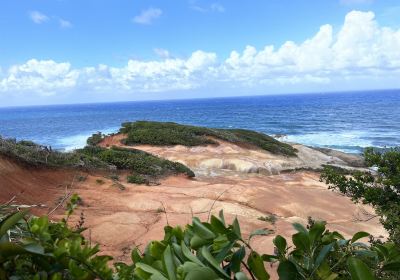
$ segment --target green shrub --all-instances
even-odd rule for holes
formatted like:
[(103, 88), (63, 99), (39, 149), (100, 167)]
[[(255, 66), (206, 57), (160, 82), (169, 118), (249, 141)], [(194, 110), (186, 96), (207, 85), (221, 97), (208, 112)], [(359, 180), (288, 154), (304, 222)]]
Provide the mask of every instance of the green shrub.
[(107, 135), (105, 135), (100, 132), (99, 132), (92, 134), (87, 140), (87, 145), (91, 146), (95, 146), (99, 144), (105, 137)]
[[(176, 174), (185, 174), (190, 177), (196, 176), (191, 169), (180, 163), (174, 162), (157, 157), (143, 151), (133, 149), (113, 148), (109, 149), (93, 146), (86, 146), (85, 148), (76, 150), (72, 152), (63, 152), (55, 151), (48, 147), (42, 146), (29, 141), (19, 141), (0, 138), (0, 155), (6, 156), (15, 160), (31, 166), (40, 166), (60, 168), (76, 168), (110, 170), (116, 169), (129, 170), (141, 175), (148, 176), (156, 179), (165, 176)], [(80, 181), (86, 179), (81, 176), (77, 179)]]
[(17, 141), (13, 139), (4, 139), (0, 137), (0, 154), (22, 163), (38, 167), (42, 166), (51, 167), (81, 168), (92, 169), (104, 169), (109, 168), (107, 164), (96, 158), (90, 157), (77, 151), (71, 152), (61, 152), (53, 150), (49, 147), (36, 144), (30, 141)]
[(109, 178), (114, 181), (119, 181), (120, 180), (119, 175), (115, 174), (111, 174), (110, 176), (109, 174)]
[(103, 185), (105, 183), (104, 180), (100, 179), (96, 179), (96, 183), (100, 185)]
[(170, 122), (137, 121), (130, 123), (123, 123), (120, 132), (128, 136), (123, 140), (125, 144), (130, 145), (142, 144), (157, 145), (173, 145), (196, 146), (214, 144), (219, 144), (210, 137), (242, 145), (253, 146), (260, 148), (275, 154), (279, 154), (287, 156), (296, 156), (296, 149), (289, 145), (281, 142), (267, 135), (253, 131), (241, 129), (215, 129), (186, 125), (182, 125)]
[(147, 184), (150, 182), (147, 179), (141, 176), (136, 174), (132, 174), (132, 175), (127, 176), (127, 181), (128, 183), (137, 184)]
[(271, 223), (271, 224), (275, 224), (277, 220), (278, 219), (276, 215), (272, 214), (269, 214), (271, 215), (259, 217), (258, 220), (259, 220)]
[(190, 169), (182, 164), (157, 157), (141, 150), (113, 147), (109, 149), (98, 147), (89, 147), (89, 146), (79, 151), (79, 152), (88, 156), (97, 158), (104, 162), (114, 166), (118, 169), (129, 170), (141, 175), (150, 176), (155, 178), (175, 174), (185, 174), (190, 177), (194, 177), (196, 175)]

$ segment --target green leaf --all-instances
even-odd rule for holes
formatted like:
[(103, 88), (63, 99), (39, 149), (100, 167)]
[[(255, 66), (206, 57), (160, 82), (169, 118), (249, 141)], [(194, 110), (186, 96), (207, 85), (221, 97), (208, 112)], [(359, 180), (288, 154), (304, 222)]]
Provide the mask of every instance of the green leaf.
[(137, 262), (135, 272), (138, 268), (149, 274), (157, 276), (160, 279), (164, 280), (168, 280), (161, 272), (154, 268), (149, 265), (142, 263), (138, 263)]
[(254, 251), (252, 251), (249, 256), (247, 262), (250, 269), (254, 275), (255, 275), (258, 280), (268, 280), (270, 277), (266, 270), (265, 269), (264, 263), (260, 255)]
[(389, 253), (388, 249), (384, 246), (379, 244), (375, 244), (372, 249), (377, 252), (379, 256), (381, 261), (386, 260), (388, 258), (389, 254)]
[(298, 279), (299, 274), (296, 268), (296, 267), (291, 261), (287, 260), (286, 261), (280, 262), (280, 263), (277, 270), (279, 277), (280, 280), (291, 280)]
[(338, 274), (332, 272), (330, 267), (326, 261), (324, 261), (319, 267), (317, 271), (317, 274), (321, 279), (326, 280), (332, 280), (338, 277)]
[(43, 247), (39, 244), (35, 243), (31, 243), (31, 244), (24, 245), (24, 249), (28, 252), (39, 255), (45, 255), (45, 251)]
[(222, 234), (226, 234), (228, 231), (224, 224), (221, 220), (214, 216), (211, 216), (211, 220), (210, 223), (213, 229), (214, 230), (219, 233)]
[(205, 266), (204, 265), (196, 256), (192, 254), (190, 250), (189, 250), (183, 240), (181, 243), (181, 247), (183, 255), (189, 260), (201, 266)]
[(259, 229), (252, 231), (249, 237), (249, 241), (255, 236), (264, 236), (268, 235), (272, 233), (272, 231), (263, 229)]
[(219, 251), (219, 252), (215, 257), (215, 259), (219, 262), (221, 262), (226, 259), (228, 255), (231, 251), (231, 250), (236, 243), (237, 242), (233, 242), (229, 243)]
[(352, 240), (351, 238), (351, 243), (353, 243), (358, 240), (362, 238), (370, 236), (370, 234), (369, 233), (360, 231), (353, 235)]
[(233, 230), (237, 237), (241, 239), (242, 238), (241, 233), (240, 226), (237, 218), (235, 216), (234, 222), (233, 220), (232, 226)]
[(230, 278), (224, 270), (220, 267), (220, 263), (214, 258), (206, 247), (202, 247), (201, 252), (202, 255), (207, 262), (211, 265), (226, 278), (228, 279)]
[(235, 273), (240, 271), (241, 265), (241, 263), (244, 258), (246, 253), (245, 251), (245, 247), (243, 246), (241, 246), (232, 256), (230, 264), (230, 267), (231, 271)]
[(387, 263), (383, 265), (382, 270), (385, 271), (400, 271), (400, 262), (389, 262), (391, 263)]
[(219, 218), (225, 227), (226, 227), (225, 218), (224, 217), (223, 210), (220, 210), (219, 214)]
[(328, 254), (331, 250), (335, 243), (332, 243), (324, 246), (323, 247), (317, 257), (315, 263), (315, 269), (319, 269), (318, 268), (325, 259)]
[(274, 245), (275, 245), (281, 255), (285, 254), (286, 249), (287, 245), (287, 242), (285, 238), (280, 235), (277, 235), (273, 240)]
[(202, 238), (196, 234), (191, 238), (190, 242), (190, 246), (194, 249), (198, 249), (200, 247), (209, 243), (209, 241), (206, 241), (208, 240)]
[(200, 267), (197, 263), (189, 262), (191, 261), (187, 261), (183, 263), (178, 269), (179, 270), (183, 270), (183, 272), (188, 273), (194, 269), (201, 267), (201, 265)]
[(193, 218), (193, 231), (200, 237), (204, 239), (212, 239), (216, 237), (216, 235), (202, 223), (200, 221), (198, 218)]
[(17, 255), (26, 253), (25, 249), (21, 246), (17, 244), (9, 242), (5, 243), (1, 243), (0, 246), (0, 256), (7, 257), (5, 258), (11, 257)]
[(325, 228), (326, 222), (322, 221), (316, 221), (311, 228), (309, 232), (309, 235), (310, 243), (313, 244), (319, 239), (320, 239), (325, 230)]
[(307, 230), (303, 225), (298, 223), (294, 223), (293, 226), (298, 232), (300, 232), (304, 233), (308, 235), (308, 231)]
[(203, 280), (207, 279), (212, 280), (220, 279), (220, 278), (211, 268), (207, 267), (197, 267), (199, 268), (195, 268), (189, 271), (190, 272), (186, 275), (185, 280)]
[(174, 257), (171, 250), (171, 247), (168, 245), (164, 251), (163, 256), (163, 264), (168, 276), (169, 280), (176, 280), (176, 274), (174, 261)]
[(274, 255), (264, 254), (260, 257), (262, 257), (263, 261), (268, 262), (274, 262), (278, 260), (279, 259), (278, 256)]
[(292, 240), (297, 249), (300, 249), (304, 251), (309, 251), (310, 246), (310, 242), (308, 234), (304, 234), (303, 232), (298, 232), (292, 236)]
[(359, 259), (353, 257), (349, 257), (347, 261), (347, 266), (348, 266), (351, 277), (352, 280), (375, 280), (374, 276), (368, 267), (364, 262)]
[(132, 262), (136, 263), (141, 261), (142, 260), (142, 256), (141, 258), (139, 250), (138, 248), (134, 248), (131, 253), (131, 258)]
[(15, 225), (27, 214), (28, 210), (24, 210), (24, 211), (17, 212), (10, 215), (4, 220), (0, 223), (0, 237), (1, 237), (9, 230)]
[(149, 245), (149, 250), (150, 254), (153, 258), (160, 259), (163, 253), (166, 248), (166, 246), (162, 243), (158, 241), (151, 241)]

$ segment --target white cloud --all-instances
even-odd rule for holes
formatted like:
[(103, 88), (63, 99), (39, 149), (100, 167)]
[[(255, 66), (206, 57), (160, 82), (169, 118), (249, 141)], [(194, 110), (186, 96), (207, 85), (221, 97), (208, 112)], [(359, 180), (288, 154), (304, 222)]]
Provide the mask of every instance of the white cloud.
[(0, 97), (23, 92), (29, 94), (48, 95), (71, 91), (80, 92), (100, 92), (106, 94), (112, 93), (143, 94), (147, 92), (162, 92), (182, 90), (203, 89), (218, 87), (235, 90), (256, 90), (265, 91), (271, 88), (296, 89), (302, 86), (318, 85), (323, 89), (340, 88), (341, 84), (348, 85), (353, 89), (358, 86), (385, 87), (400, 87), (400, 30), (380, 26), (375, 19), (374, 13), (353, 11), (346, 15), (343, 25), (335, 33), (333, 27), (328, 24), (321, 26), (314, 36), (299, 43), (288, 41), (278, 47), (268, 45), (259, 50), (249, 44), (241, 51), (233, 50), (227, 58), (218, 59), (216, 53), (199, 50), (194, 52), (187, 58), (171, 58), (168, 51), (161, 49), (153, 50), (160, 56), (159, 60), (146, 61), (134, 59), (129, 60), (124, 67), (114, 67), (106, 65), (99, 65), (94, 67), (74, 68), (68, 62), (60, 63), (50, 60), (30, 60), (23, 64), (4, 69), (0, 75)]
[(39, 24), (43, 23), (49, 20), (49, 17), (42, 13), (38, 11), (31, 11), (29, 14), (29, 15), (31, 19), (34, 23)]
[(57, 63), (51, 60), (45, 60), (39, 61), (35, 59), (31, 59), (24, 64), (12, 66), (8, 71), (7, 76), (0, 81), (0, 92), (32, 92), (41, 95), (52, 95), (65, 89), (69, 89), (76, 86), (76, 80), (79, 74), (79, 70), (72, 70), (70, 63)]
[(70, 28), (72, 27), (72, 23), (70, 21), (63, 19), (60, 18), (59, 20), (59, 24), (61, 28)]
[(133, 18), (133, 20), (135, 23), (142, 24), (151, 24), (155, 19), (159, 18), (162, 14), (162, 10), (157, 8), (149, 8), (145, 10), (144, 10), (138, 15)]
[(364, 12), (352, 11), (346, 15), (344, 24), (337, 34), (333, 34), (333, 28), (329, 25), (321, 26), (316, 35), (300, 44), (288, 41), (277, 50), (272, 46), (267, 46), (258, 52), (254, 47), (247, 46), (241, 54), (236, 51), (232, 52), (230, 56), (225, 62), (224, 73), (232, 79), (244, 80), (249, 84), (257, 84), (264, 79), (273, 80), (284, 77), (313, 77), (317, 80), (322, 80), (363, 75), (368, 76), (384, 75), (383, 73), (394, 73), (400, 69), (400, 30), (394, 30), (387, 27), (380, 27), (375, 20), (373, 12)]
[(198, 4), (197, 1), (191, 1), (190, 4), (190, 8), (193, 10), (204, 13), (210, 12), (214, 12), (221, 13), (225, 12), (225, 7), (219, 3), (217, 2), (212, 3), (208, 6), (203, 6)]

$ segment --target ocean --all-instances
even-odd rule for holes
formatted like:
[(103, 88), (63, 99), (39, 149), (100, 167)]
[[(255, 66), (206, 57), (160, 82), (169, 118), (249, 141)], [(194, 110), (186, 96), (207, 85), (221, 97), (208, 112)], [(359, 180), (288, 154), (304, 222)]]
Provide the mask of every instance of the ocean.
[(352, 92), (317, 94), (303, 94), (205, 99), (111, 103), (0, 108), (0, 133), (1, 137), (30, 140), (45, 145), (49, 145), (56, 149), (67, 150), (83, 147), (88, 136), (97, 131), (109, 133), (118, 131), (121, 122), (141, 120), (165, 121), (219, 128), (241, 128), (254, 130), (273, 135), (284, 135), (283, 140), (314, 146), (330, 148), (352, 153), (360, 153), (366, 147), (389, 147), (400, 146), (400, 90), (384, 91)]

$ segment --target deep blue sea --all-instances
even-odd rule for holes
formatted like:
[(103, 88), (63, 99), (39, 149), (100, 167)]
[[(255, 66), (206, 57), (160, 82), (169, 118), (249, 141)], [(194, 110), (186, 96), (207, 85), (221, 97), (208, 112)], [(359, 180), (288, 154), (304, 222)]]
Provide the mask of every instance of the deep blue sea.
[(0, 108), (0, 133), (3, 137), (32, 140), (41, 144), (50, 145), (54, 148), (68, 150), (84, 146), (88, 136), (97, 131), (107, 133), (116, 132), (122, 122), (140, 120), (172, 121), (180, 123), (222, 128), (246, 128), (270, 134), (286, 134), (285, 140), (321, 147), (326, 147), (353, 153), (361, 152), (363, 148), (368, 146), (383, 147), (400, 146), (400, 90), (394, 91), (354, 92), (318, 94), (305, 94), (207, 99), (113, 103)]

